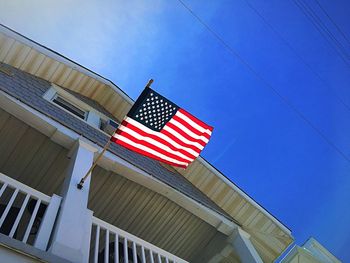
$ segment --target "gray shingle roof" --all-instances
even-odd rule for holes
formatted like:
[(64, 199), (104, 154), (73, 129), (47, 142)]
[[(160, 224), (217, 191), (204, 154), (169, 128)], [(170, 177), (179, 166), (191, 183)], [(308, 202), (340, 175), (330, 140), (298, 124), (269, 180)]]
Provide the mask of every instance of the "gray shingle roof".
[[(0, 72), (0, 89), (19, 100), (62, 124), (101, 146), (105, 145), (109, 138), (105, 133), (91, 126), (84, 121), (77, 118), (51, 103), (43, 98), (44, 93), (51, 87), (51, 83), (27, 73), (14, 68), (8, 65), (0, 63), (0, 65), (7, 68), (13, 72), (13, 77)], [(112, 144), (109, 149), (113, 153), (146, 172), (166, 184), (207, 207), (232, 220), (230, 216), (209, 198), (179, 173), (170, 171), (164, 167), (157, 161), (138, 154), (116, 144)], [(69, 92), (92, 107), (108, 116), (112, 116), (103, 107), (96, 102), (77, 93), (70, 91)]]

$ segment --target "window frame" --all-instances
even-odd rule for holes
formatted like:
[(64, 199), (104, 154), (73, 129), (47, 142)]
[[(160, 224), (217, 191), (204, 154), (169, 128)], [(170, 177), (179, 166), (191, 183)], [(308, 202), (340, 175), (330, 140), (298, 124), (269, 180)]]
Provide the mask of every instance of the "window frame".
[[(43, 96), (43, 98), (50, 102), (52, 104), (70, 114), (81, 121), (85, 121), (87, 123), (91, 126), (95, 128), (109, 136), (111, 136), (100, 128), (102, 123), (107, 121), (112, 118), (107, 116), (91, 106), (77, 98), (73, 95), (55, 84), (52, 84), (50, 88), (47, 90)], [(85, 111), (85, 118), (83, 119), (77, 115), (61, 106), (53, 101), (58, 96), (69, 103), (73, 106), (82, 111)], [(119, 124), (119, 121), (112, 119), (113, 121)]]
[[(52, 97), (51, 102), (53, 103), (57, 106), (82, 120), (86, 121), (89, 113), (89, 111), (81, 107), (80, 107), (66, 98), (60, 94), (57, 93)], [(83, 112), (84, 112), (84, 114), (83, 118), (82, 118), (73, 112), (66, 108), (62, 106), (56, 102), (54, 101), (58, 98), (62, 98), (61, 99), (77, 109)]]

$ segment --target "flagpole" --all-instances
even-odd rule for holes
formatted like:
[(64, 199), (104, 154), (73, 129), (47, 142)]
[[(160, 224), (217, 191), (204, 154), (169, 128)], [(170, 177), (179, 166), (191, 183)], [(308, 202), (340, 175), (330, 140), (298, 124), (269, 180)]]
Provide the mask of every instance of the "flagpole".
[[(105, 145), (103, 149), (91, 166), (84, 176), (85, 177), (82, 177), (80, 181), (77, 185), (78, 190), (79, 189), (82, 189), (85, 181), (91, 173), (94, 168), (96, 167), (97, 163), (102, 157), (103, 155), (107, 150), (112, 141), (111, 140), (112, 137), (114, 136), (115, 132), (114, 132), (107, 143)], [(146, 88), (149, 88), (153, 82), (155, 80), (151, 79), (147, 82)]]
[[(77, 185), (78, 190), (79, 189), (82, 189), (85, 181), (95, 167), (96, 167), (97, 163), (101, 158), (108, 148), (111, 142), (110, 138), (109, 140), (106, 144), (101, 152), (97, 157), (95, 161), (94, 161), (92, 165), (89, 169), (84, 176)], [(113, 133), (112, 137), (114, 135)]]

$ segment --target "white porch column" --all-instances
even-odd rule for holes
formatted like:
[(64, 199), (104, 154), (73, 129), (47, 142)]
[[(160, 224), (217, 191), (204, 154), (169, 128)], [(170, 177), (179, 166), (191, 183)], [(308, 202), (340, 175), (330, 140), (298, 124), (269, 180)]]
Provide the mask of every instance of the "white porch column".
[(91, 176), (86, 180), (83, 188), (80, 190), (76, 187), (80, 180), (85, 174), (93, 163), (94, 153), (98, 150), (79, 139), (74, 147), (72, 151), (71, 162), (67, 170), (67, 174), (62, 189), (62, 203), (53, 236), (50, 249), (51, 253), (52, 253), (73, 262), (88, 262), (92, 217), (92, 211), (87, 209), (88, 198)]
[(235, 251), (238, 255), (242, 263), (263, 263), (263, 262), (250, 240), (250, 235), (239, 227), (237, 227), (232, 235), (229, 240), (232, 245), (233, 246)]

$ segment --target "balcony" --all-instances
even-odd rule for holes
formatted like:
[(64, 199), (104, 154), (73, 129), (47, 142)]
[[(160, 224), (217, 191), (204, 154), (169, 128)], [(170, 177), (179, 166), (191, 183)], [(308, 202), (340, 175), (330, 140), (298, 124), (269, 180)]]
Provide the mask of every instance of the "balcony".
[[(54, 195), (50, 197), (1, 173), (0, 174), (0, 233), (25, 244), (36, 248), (45, 251), (49, 250), (49, 240), (53, 230), (55, 220), (58, 213), (61, 201), (61, 197)], [(99, 263), (102, 262), (113, 262), (120, 263), (124, 262), (161, 263), (186, 263), (187, 261), (181, 259), (170, 253), (151, 244), (96, 217), (92, 217), (92, 223), (91, 240), (90, 245), (89, 262)]]
[(98, 263), (103, 262), (113, 262), (117, 263), (128, 262), (133, 263), (140, 262), (144, 263), (148, 262), (153, 263), (185, 263), (188, 262), (175, 256), (131, 234), (101, 220), (93, 216), (92, 225), (93, 229), (92, 233), (90, 249), (90, 262)]
[(1, 173), (0, 174), (0, 181), (1, 185), (0, 192), (0, 211), (1, 215), (0, 220), (0, 233), (17, 240), (40, 249), (46, 250), (50, 236), (59, 207), (61, 201), (61, 197), (54, 195), (50, 197)]

